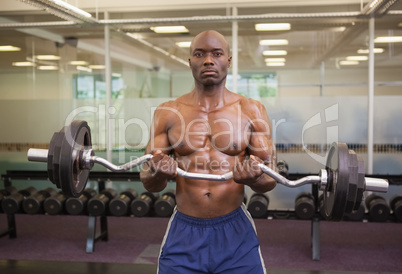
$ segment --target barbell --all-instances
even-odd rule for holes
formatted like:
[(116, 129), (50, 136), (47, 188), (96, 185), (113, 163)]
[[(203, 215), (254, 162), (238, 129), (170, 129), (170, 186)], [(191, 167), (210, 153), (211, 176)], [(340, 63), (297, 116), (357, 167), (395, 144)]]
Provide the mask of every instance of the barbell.
[[(358, 209), (363, 199), (363, 191), (388, 192), (388, 181), (384, 179), (365, 177), (364, 162), (362, 158), (349, 149), (345, 143), (335, 142), (330, 146), (327, 156), (325, 168), (321, 170), (317, 176), (311, 175), (293, 181), (289, 180), (264, 164), (258, 164), (262, 171), (274, 179), (280, 184), (290, 188), (299, 187), (306, 184), (316, 184), (323, 193), (324, 201), (324, 216), (329, 220), (339, 221), (354, 210)], [(96, 156), (92, 148), (91, 137), (91, 131), (86, 121), (75, 120), (69, 125), (62, 128), (59, 132), (55, 132), (50, 142), (49, 150), (32, 148), (28, 150), (28, 161), (46, 162), (49, 180), (62, 190), (66, 196), (77, 197), (84, 191), (90, 171), (95, 164), (99, 164), (114, 172), (120, 172), (127, 171), (146, 162), (154, 156), (151, 154), (147, 154), (122, 165), (118, 166), (100, 157)], [(218, 181), (230, 180), (233, 176), (233, 172), (222, 174), (202, 174), (190, 172), (177, 168), (177, 175), (185, 178)]]

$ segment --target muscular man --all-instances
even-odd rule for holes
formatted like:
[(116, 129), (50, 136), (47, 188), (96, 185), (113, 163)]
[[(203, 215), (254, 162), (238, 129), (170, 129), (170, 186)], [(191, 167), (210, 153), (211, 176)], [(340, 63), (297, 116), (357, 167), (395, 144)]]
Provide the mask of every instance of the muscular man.
[[(148, 191), (159, 192), (166, 188), (167, 180), (176, 177), (176, 209), (171, 218), (162, 244), (158, 267), (159, 273), (264, 273), (265, 270), (253, 221), (243, 203), (245, 185), (260, 193), (272, 190), (276, 185), (275, 180), (263, 173), (257, 164), (263, 162), (273, 169), (276, 169), (276, 152), (271, 136), (271, 125), (263, 105), (257, 101), (243, 97), (228, 90), (225, 86), (228, 69), (231, 63), (230, 48), (224, 37), (218, 32), (209, 30), (201, 33), (194, 38), (191, 45), (189, 63), (196, 84), (192, 91), (174, 100), (161, 104), (155, 112), (152, 124), (151, 137), (146, 149), (146, 153), (153, 153), (154, 157), (145, 165), (141, 172), (141, 180)], [(187, 179), (176, 175), (177, 166), (189, 172), (216, 174), (223, 174), (233, 170), (233, 179), (225, 181), (214, 181)]]

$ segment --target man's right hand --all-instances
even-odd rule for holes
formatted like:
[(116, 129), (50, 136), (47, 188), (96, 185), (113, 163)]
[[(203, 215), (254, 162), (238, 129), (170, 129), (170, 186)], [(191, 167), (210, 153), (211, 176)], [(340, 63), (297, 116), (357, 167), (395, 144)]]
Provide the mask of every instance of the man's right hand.
[(177, 163), (173, 158), (168, 155), (165, 154), (160, 151), (156, 151), (153, 155), (154, 155), (147, 163), (150, 169), (151, 173), (153, 177), (158, 177), (162, 179), (171, 179), (177, 176)]

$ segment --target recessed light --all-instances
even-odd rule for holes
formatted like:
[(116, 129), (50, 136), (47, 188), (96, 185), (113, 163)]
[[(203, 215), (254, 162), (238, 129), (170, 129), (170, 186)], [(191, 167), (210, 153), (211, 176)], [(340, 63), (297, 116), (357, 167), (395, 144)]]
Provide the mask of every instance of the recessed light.
[(80, 71), (91, 72), (92, 72), (92, 69), (88, 67), (82, 66), (77, 66), (76, 69)]
[(377, 43), (395, 43), (402, 42), (402, 36), (386, 36), (382, 37), (378, 37), (374, 39), (374, 42)]
[(186, 41), (182, 42), (176, 42), (176, 44), (178, 47), (185, 48), (189, 48), (191, 44), (191, 41)]
[(289, 30), (291, 29), (291, 25), (288, 23), (264, 23), (260, 24), (255, 24), (255, 30), (258, 31), (276, 31), (285, 30)]
[(52, 55), (38, 55), (34, 57), (38, 60), (60, 60), (60, 56)]
[(38, 69), (41, 70), (57, 70), (58, 68), (57, 66), (53, 66), (49, 65), (50, 66), (39, 66)]
[(31, 62), (14, 62), (13, 61), (12, 66), (18, 66), (22, 67), (35, 66), (35, 63)]
[(342, 65), (357, 65), (360, 63), (357, 61), (351, 61), (347, 60), (349, 61), (342, 60), (344, 61), (340, 61), (339, 64)]
[[(356, 52), (359, 54), (367, 54), (369, 53), (369, 49), (360, 49)], [(373, 51), (375, 53), (383, 53), (384, 51), (384, 49), (382, 48), (374, 48)]]
[(151, 31), (152, 30), (156, 33), (186, 33), (190, 31), (184, 26), (158, 26), (156, 27), (151, 27)]
[(268, 45), (266, 46), (281, 45), (288, 45), (288, 40), (286, 39), (269, 39), (267, 40), (260, 40), (259, 44), (263, 46), (264, 46)]
[(265, 50), (267, 51), (263, 51), (263, 55), (266, 56), (274, 56), (287, 55), (287, 51), (285, 50)]
[(283, 62), (268, 62), (267, 61), (266, 66), (272, 66), (270, 67), (275, 66), (285, 66), (285, 63)]
[(76, 7), (64, 1), (60, 0), (50, 0), (50, 2), (52, 2), (64, 8), (79, 14), (83, 16), (88, 18), (93, 16), (91, 14)]
[(0, 51), (20, 51), (21, 49), (21, 48), (10, 45), (2, 45), (4, 46), (0, 46)]
[(74, 61), (70, 61), (69, 64), (72, 65), (80, 66), (84, 66), (88, 65), (88, 62), (84, 61), (81, 61), (78, 60)]
[(105, 69), (105, 65), (90, 65), (89, 68), (94, 69)]
[(348, 56), (347, 55), (346, 60), (351, 61), (366, 61), (368, 60), (368, 56)]

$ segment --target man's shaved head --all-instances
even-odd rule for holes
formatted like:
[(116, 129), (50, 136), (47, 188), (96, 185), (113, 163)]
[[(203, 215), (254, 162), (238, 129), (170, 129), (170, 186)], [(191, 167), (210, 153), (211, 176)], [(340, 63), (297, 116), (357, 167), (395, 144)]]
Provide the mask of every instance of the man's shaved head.
[(219, 41), (223, 48), (223, 50), (225, 50), (227, 55), (230, 55), (230, 47), (225, 38), (222, 34), (214, 30), (208, 30), (204, 31), (195, 36), (191, 43), (190, 50), (190, 55), (191, 55), (197, 44), (199, 40), (207, 39), (214, 39), (217, 41)]

